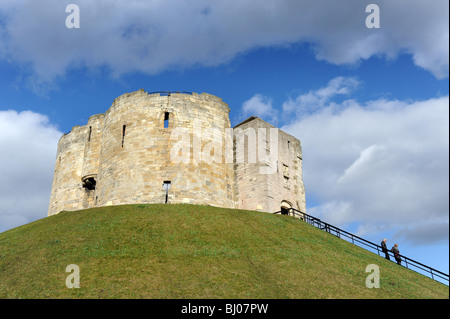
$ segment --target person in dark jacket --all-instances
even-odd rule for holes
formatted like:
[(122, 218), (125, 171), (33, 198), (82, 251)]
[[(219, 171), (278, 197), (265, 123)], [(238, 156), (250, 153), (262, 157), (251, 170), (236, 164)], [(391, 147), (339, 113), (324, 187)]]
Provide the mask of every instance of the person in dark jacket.
[(392, 246), (391, 252), (394, 253), (394, 257), (397, 262), (397, 264), (401, 265), (401, 259), (398, 247), (398, 244), (395, 244), (393, 248)]
[(382, 243), (381, 241), (382, 252), (385, 253), (385, 257), (387, 260), (391, 260), (390, 259), (388, 252), (389, 251), (386, 244), (387, 240), (388, 239), (383, 239)]

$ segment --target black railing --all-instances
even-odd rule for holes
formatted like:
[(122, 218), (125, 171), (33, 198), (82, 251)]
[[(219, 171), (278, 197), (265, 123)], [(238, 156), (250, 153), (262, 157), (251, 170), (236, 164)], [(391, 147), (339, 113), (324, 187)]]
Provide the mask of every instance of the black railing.
[[(356, 245), (374, 253), (376, 252), (379, 256), (384, 253), (381, 246), (355, 235), (323, 221), (317, 218), (292, 208), (290, 209), (276, 212), (273, 214), (280, 214), (293, 216), (299, 218), (307, 223), (327, 232), (339, 238), (344, 239)], [(402, 265), (407, 268), (429, 277), (443, 284), (449, 285), (449, 275), (400, 254)], [(392, 252), (388, 251), (389, 256), (395, 259)]]

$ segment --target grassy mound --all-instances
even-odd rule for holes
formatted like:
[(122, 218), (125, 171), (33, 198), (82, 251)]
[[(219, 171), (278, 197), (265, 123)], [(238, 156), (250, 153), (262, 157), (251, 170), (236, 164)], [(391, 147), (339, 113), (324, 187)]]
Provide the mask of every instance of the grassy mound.
[[(191, 205), (124, 205), (61, 213), (5, 232), (0, 234), (0, 298), (253, 298), (449, 298), (448, 287), (405, 268), (291, 217), (248, 211)], [(78, 265), (80, 272), (80, 288), (66, 288), (66, 267), (69, 263)], [(368, 275), (365, 268), (370, 264), (377, 264), (380, 270), (380, 288), (367, 288), (365, 283)]]

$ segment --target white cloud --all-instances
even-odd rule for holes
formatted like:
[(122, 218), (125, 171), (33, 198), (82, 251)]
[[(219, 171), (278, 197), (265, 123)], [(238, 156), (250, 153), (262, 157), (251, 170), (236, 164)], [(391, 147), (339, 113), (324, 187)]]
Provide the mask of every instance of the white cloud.
[(277, 122), (277, 111), (273, 108), (272, 104), (272, 100), (260, 94), (255, 94), (253, 97), (243, 103), (242, 108), (242, 120), (250, 116), (256, 116), (265, 120), (273, 124)]
[[(361, 225), (359, 230), (361, 235), (378, 231), (397, 231), (397, 236), (413, 239), (413, 234), (417, 233), (431, 240), (449, 240), (442, 237), (444, 230), (434, 233), (432, 225), (443, 224), (448, 226), (449, 196), (449, 97), (445, 97), (413, 102), (406, 102), (394, 100), (378, 100), (362, 103), (349, 99), (336, 103), (332, 100), (335, 82), (331, 81), (325, 88), (299, 96), (292, 102), (289, 108), (295, 119), (282, 129), (301, 139), (304, 154), (303, 163), (304, 181), (308, 197), (316, 198), (319, 204), (310, 210), (314, 215), (321, 216), (332, 223), (343, 224), (359, 221)], [(304, 106), (303, 100), (326, 91), (331, 92), (329, 100), (311, 113), (299, 112)]]
[(49, 202), (56, 152), (57, 143), (62, 134), (53, 126), (49, 122), (47, 117), (30, 111), (19, 112), (11, 110), (7, 111), (0, 111), (0, 175), (2, 179), (0, 186), (0, 232), (10, 228), (18, 226), (46, 216)]
[(421, 0), (379, 0), (381, 29), (367, 29), (365, 25), (365, 6), (373, 1), (357, 1), (351, 0), (329, 1), (269, 0), (257, 3), (251, 0), (233, 1), (183, 0), (163, 1), (132, 0), (124, 2), (104, 0), (93, 1), (79, 0), (81, 28), (68, 30), (65, 25), (65, 8), (66, 2), (53, 0), (15, 0), (0, 2), (0, 57), (14, 63), (30, 67), (36, 83), (49, 83), (59, 76), (64, 76), (73, 68), (85, 66), (91, 68), (106, 67), (114, 77), (124, 73), (136, 71), (152, 74), (168, 69), (190, 67), (198, 65), (213, 66), (228, 62), (237, 55), (259, 47), (277, 46), (305, 42), (312, 43), (317, 58), (336, 64), (353, 64), (373, 56), (394, 58), (401, 53), (410, 53), (415, 64), (431, 72), (439, 78), (448, 77), (448, 31), (449, 27), (448, 0), (425, 1)]
[(394, 236), (397, 239), (403, 240), (405, 239), (409, 241), (414, 245), (425, 245), (443, 243), (448, 243), (449, 233), (449, 223), (444, 221), (442, 222), (433, 222), (423, 221), (421, 224), (414, 227), (405, 227), (399, 230)]
[(329, 81), (326, 87), (300, 95), (294, 100), (290, 99), (282, 104), (282, 108), (284, 112), (295, 112), (299, 116), (303, 113), (311, 113), (322, 108), (329, 103), (331, 99), (338, 95), (348, 96), (354, 89), (358, 87), (359, 83), (356, 79), (345, 77), (337, 77)]

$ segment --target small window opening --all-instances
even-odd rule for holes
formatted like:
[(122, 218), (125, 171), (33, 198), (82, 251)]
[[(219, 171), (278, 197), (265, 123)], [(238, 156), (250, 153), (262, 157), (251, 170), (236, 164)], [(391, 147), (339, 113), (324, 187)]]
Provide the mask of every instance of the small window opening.
[(290, 149), (290, 141), (288, 141), (287, 144), (288, 149)]
[(163, 188), (165, 191), (165, 203), (168, 203), (168, 192), (171, 186), (171, 181), (164, 181), (163, 184)]
[(123, 125), (122, 138), (122, 149), (124, 145), (124, 140), (126, 132), (126, 125)]
[(290, 189), (289, 184), (289, 178), (286, 176), (284, 176), (284, 187)]
[(92, 127), (90, 125), (89, 127), (88, 142), (90, 142), (91, 138), (92, 131)]
[(169, 114), (170, 114), (169, 112), (165, 112), (164, 119), (164, 128), (168, 128), (169, 126)]
[(88, 190), (95, 190), (96, 185), (96, 181), (94, 177), (89, 177), (82, 182), (82, 186)]

